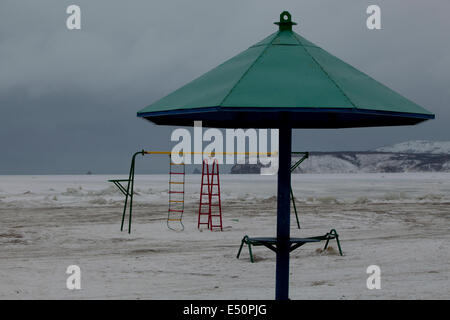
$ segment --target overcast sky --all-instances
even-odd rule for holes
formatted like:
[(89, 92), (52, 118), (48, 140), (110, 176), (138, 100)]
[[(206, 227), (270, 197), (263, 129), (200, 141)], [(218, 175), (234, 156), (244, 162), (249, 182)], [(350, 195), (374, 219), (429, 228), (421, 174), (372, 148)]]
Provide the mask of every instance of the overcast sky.
[[(171, 149), (170, 134), (174, 127), (159, 127), (135, 116), (137, 111), (254, 44), (277, 29), (273, 22), (278, 20), (281, 11), (289, 10), (298, 25), (293, 30), (437, 115), (436, 119), (411, 127), (327, 130), (294, 130), (294, 150), (302, 151), (366, 150), (412, 139), (437, 140), (450, 140), (450, 17), (450, 0), (371, 0), (300, 0), (288, 1), (258, 0), (143, 0), (123, 1), (101, 0), (0, 0), (0, 174), (84, 173), (90, 170), (94, 173), (123, 173), (127, 171), (131, 154), (140, 149)], [(70, 31), (66, 29), (66, 9), (71, 3), (81, 6), (82, 30)], [(366, 7), (377, 3), (381, 8), (382, 30), (367, 30), (366, 25)], [(167, 171), (167, 159), (153, 158), (142, 165), (142, 172)]]

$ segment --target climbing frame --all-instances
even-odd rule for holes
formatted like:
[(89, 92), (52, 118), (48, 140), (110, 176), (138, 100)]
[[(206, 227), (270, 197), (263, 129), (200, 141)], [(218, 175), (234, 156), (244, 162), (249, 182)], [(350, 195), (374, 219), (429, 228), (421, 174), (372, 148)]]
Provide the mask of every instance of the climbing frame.
[(168, 190), (169, 196), (169, 201), (167, 221), (167, 225), (169, 229), (176, 231), (180, 231), (184, 230), (184, 226), (182, 220), (184, 209), (185, 183), (185, 163), (173, 163), (170, 159), (169, 176), (169, 186)]

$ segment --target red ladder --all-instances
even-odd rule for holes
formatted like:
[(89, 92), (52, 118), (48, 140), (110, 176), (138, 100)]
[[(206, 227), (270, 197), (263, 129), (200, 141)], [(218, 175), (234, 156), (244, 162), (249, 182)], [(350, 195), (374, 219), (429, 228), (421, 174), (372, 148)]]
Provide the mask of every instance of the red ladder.
[[(198, 220), (198, 229), (202, 225), (207, 225), (211, 231), (215, 228), (220, 228), (221, 232), (223, 230), (221, 205), (220, 188), (219, 167), (217, 159), (212, 159), (212, 167), (210, 172), (210, 165), (207, 159), (203, 159), (202, 173), (199, 209)], [(213, 198), (218, 198), (214, 203)], [(218, 209), (214, 213), (213, 208)], [(207, 219), (201, 219), (204, 215)], [(205, 193), (205, 185), (207, 189)], [(213, 177), (216, 177), (217, 182)], [(206, 176), (206, 182), (204, 181)], [(206, 196), (206, 202), (204, 199)]]
[[(210, 219), (209, 217), (210, 225), (209, 225), (211, 232), (215, 228), (220, 228), (221, 232), (223, 229), (222, 221), (221, 200), (220, 188), (219, 167), (218, 160), (214, 158), (212, 165), (211, 175), (210, 194)], [(212, 212), (212, 208), (217, 208), (219, 212)], [(214, 197), (217, 198), (216, 202), (212, 202)], [(217, 182), (214, 181), (214, 177), (217, 177)], [(213, 189), (216, 187), (216, 190)]]

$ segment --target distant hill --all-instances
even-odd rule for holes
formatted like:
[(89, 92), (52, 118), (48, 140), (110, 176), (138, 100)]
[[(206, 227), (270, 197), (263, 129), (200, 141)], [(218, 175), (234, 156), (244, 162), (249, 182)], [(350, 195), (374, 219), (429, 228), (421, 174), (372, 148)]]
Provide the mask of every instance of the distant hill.
[(422, 140), (416, 140), (414, 141), (409, 141), (375, 149), (375, 151), (387, 152), (406, 153), (420, 153), (443, 154), (450, 154), (450, 141), (444, 141), (438, 142)]
[[(352, 151), (344, 152), (311, 152), (310, 157), (303, 162), (293, 173), (349, 173), (402, 172), (450, 172), (450, 142), (409, 141), (406, 142), (384, 147), (371, 151), (366, 151), (356, 152)], [(253, 165), (244, 164), (246, 165), (234, 165), (231, 170), (231, 173), (260, 173), (261, 164)], [(295, 160), (293, 157), (293, 164)]]

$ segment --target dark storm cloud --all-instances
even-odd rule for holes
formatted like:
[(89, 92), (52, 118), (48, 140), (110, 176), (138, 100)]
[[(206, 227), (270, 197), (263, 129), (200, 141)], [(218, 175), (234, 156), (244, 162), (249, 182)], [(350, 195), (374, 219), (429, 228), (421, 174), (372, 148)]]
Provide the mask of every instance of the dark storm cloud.
[[(136, 111), (248, 47), (276, 30), (272, 22), (276, 21), (280, 12), (287, 9), (299, 24), (295, 30), (331, 53), (346, 61), (436, 114), (438, 119), (414, 127), (334, 130), (296, 130), (294, 150), (368, 149), (409, 139), (449, 140), (450, 60), (449, 22), (450, 4), (447, 0), (437, 1), (333, 1), (211, 1), (196, 0), (186, 1), (122, 1), (100, 0), (78, 1), (44, 0), (32, 1), (18, 0), (12, 1), (2, 0), (0, 6), (0, 173), (83, 173), (90, 170), (95, 173), (126, 172), (131, 152), (142, 148), (169, 149), (171, 128), (158, 127), (135, 117)], [(82, 31), (70, 31), (65, 28), (66, 9), (69, 4), (78, 4), (82, 11)], [(382, 31), (369, 31), (365, 25), (367, 5), (377, 3), (382, 9)], [(158, 159), (144, 170), (166, 169), (166, 159)]]

